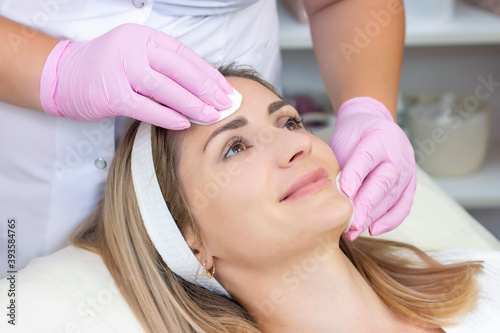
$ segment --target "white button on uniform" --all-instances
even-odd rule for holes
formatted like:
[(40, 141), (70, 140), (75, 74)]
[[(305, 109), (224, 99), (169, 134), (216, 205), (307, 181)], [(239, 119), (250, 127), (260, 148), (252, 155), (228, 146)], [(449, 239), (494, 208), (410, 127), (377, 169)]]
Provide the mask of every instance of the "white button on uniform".
[(141, 8), (144, 7), (145, 3), (145, 2), (137, 0), (132, 0), (133, 5), (137, 8)]
[(96, 159), (94, 163), (97, 168), (102, 169), (106, 168), (107, 164), (106, 160), (104, 158), (100, 157)]

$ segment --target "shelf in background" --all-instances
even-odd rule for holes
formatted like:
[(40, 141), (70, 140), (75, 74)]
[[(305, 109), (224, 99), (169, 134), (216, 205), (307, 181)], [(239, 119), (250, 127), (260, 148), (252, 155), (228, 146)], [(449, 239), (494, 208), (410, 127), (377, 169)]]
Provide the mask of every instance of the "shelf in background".
[[(457, 0), (454, 17), (450, 22), (434, 23), (417, 23), (407, 19), (406, 35), (405, 46), (449, 46), (472, 45), (500, 44), (500, 16), (490, 13), (486, 11), (461, 2)], [(308, 49), (312, 48), (312, 44), (309, 26), (296, 21), (294, 17), (284, 8), (282, 4), (278, 1), (278, 10), (280, 21), (280, 45), (283, 50), (304, 49)]]
[(500, 207), (500, 142), (491, 141), (490, 144), (490, 149), (485, 163), (482, 168), (475, 173), (461, 178), (450, 178), (432, 177), (440, 187), (444, 190), (465, 208), (487, 208)]

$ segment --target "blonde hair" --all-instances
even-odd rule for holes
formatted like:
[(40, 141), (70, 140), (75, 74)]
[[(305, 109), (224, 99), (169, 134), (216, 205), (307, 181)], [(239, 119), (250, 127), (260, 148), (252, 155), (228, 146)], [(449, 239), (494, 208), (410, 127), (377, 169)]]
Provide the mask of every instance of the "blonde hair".
[[(100, 254), (125, 299), (147, 332), (229, 332), (248, 333), (261, 332), (257, 324), (247, 311), (235, 301), (188, 283), (176, 275), (164, 264), (144, 228), (132, 183), (130, 162), (133, 143), (139, 122), (135, 122), (130, 128), (118, 149), (110, 168), (104, 198), (96, 210), (75, 234), (73, 238), (75, 245)], [(340, 241), (341, 249), (379, 296), (396, 314), (424, 327), (435, 328), (455, 324), (457, 319), (474, 308), (477, 299), (478, 289), (475, 276), (483, 266), (477, 262), (465, 262), (453, 264), (441, 264), (422, 251), (408, 244), (361, 237), (350, 243), (343, 236)], [(176, 172), (178, 166), (182, 132), (167, 130), (153, 126), (152, 133), (153, 157), (158, 180), (165, 200), (180, 230), (191, 228), (200, 243), (199, 232), (181, 192)], [(223, 75), (243, 77), (257, 81), (270, 89), (279, 96), (272, 86), (258, 77), (250, 69), (229, 67), (220, 69)]]

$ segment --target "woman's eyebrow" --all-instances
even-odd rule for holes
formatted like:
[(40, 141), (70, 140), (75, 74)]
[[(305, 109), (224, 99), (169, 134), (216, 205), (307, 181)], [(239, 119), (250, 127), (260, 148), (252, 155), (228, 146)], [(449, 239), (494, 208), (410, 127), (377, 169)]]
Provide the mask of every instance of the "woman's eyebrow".
[(228, 130), (232, 130), (240, 128), (247, 125), (248, 121), (246, 117), (242, 116), (239, 116), (239, 117), (220, 127), (211, 134), (207, 140), (204, 147), (203, 152), (205, 152), (206, 148), (211, 140), (218, 135)]
[[(247, 118), (243, 116), (239, 116), (239, 117), (224, 125), (215, 130), (209, 137), (206, 142), (203, 151), (204, 153), (209, 143), (213, 138), (222, 133), (228, 130), (232, 130), (240, 128), (246, 126), (248, 122)], [(289, 103), (283, 100), (280, 100), (273, 102), (268, 105), (268, 115), (271, 116), (275, 112), (285, 106), (290, 105)]]
[(291, 106), (291, 104), (284, 100), (279, 100), (269, 104), (268, 109), (268, 115), (271, 116), (272, 114), (280, 109), (285, 106)]

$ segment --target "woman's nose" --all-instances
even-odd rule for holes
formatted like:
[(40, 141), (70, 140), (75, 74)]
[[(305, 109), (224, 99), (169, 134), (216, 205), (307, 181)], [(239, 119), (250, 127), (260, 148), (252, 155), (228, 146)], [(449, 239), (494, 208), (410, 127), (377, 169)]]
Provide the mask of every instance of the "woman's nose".
[(280, 132), (281, 132), (275, 142), (278, 156), (277, 162), (279, 166), (285, 168), (289, 167), (302, 160), (307, 159), (310, 155), (312, 148), (312, 141), (310, 137), (306, 134), (300, 133), (294, 131)]

